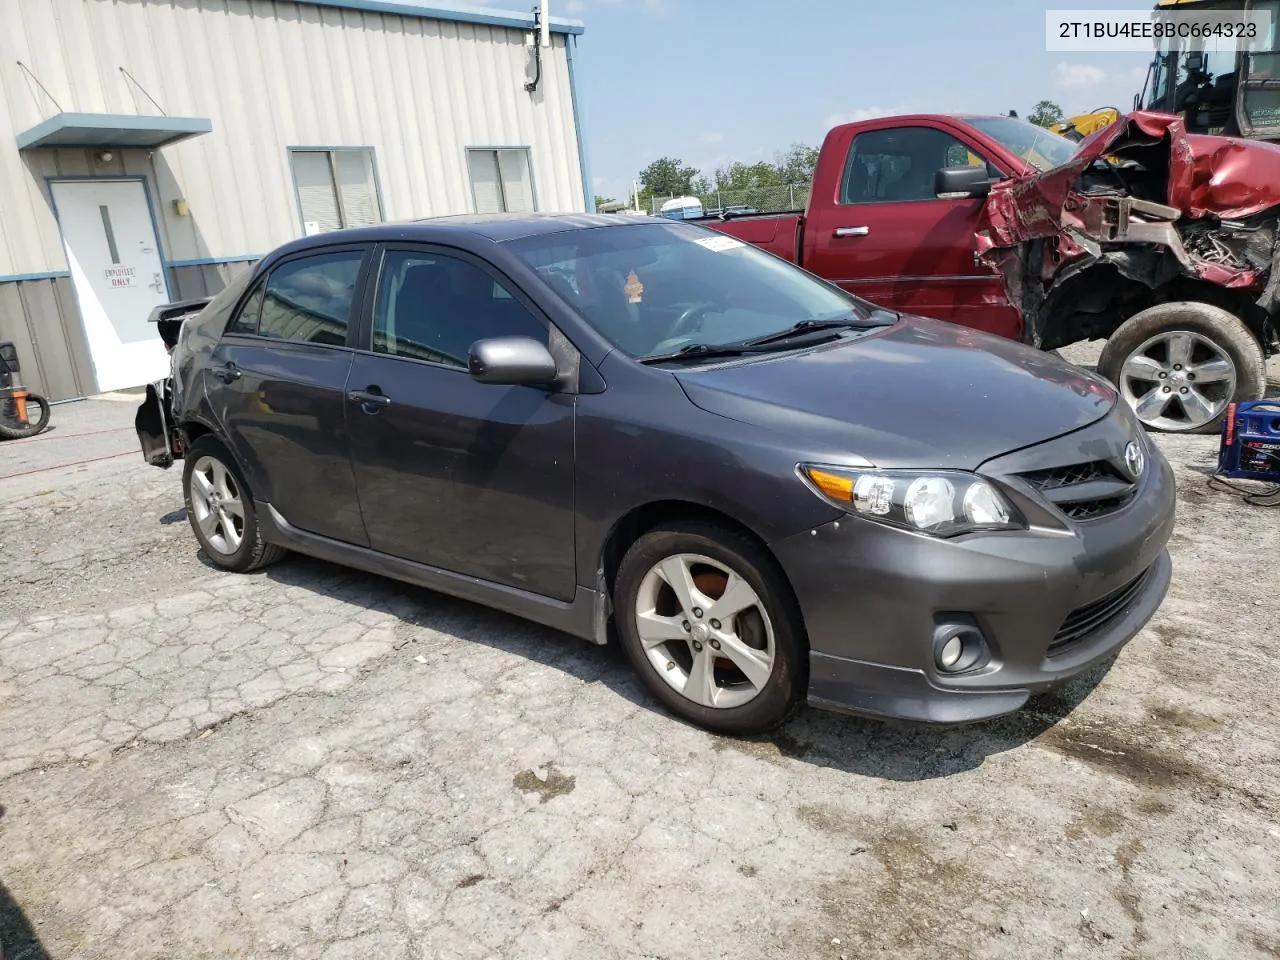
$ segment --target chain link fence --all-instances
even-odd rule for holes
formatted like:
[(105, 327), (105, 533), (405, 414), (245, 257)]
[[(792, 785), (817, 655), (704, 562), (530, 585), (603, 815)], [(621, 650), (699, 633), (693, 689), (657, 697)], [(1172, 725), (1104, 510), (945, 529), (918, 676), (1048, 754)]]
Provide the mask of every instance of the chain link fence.
[[(725, 211), (732, 213), (756, 212), (761, 213), (803, 210), (807, 206), (811, 190), (811, 184), (801, 184), (751, 188), (740, 190), (717, 190), (702, 194), (690, 194), (701, 202), (705, 215), (717, 215)], [(655, 196), (650, 198), (650, 214), (660, 215), (662, 205), (675, 196), (663, 197)]]

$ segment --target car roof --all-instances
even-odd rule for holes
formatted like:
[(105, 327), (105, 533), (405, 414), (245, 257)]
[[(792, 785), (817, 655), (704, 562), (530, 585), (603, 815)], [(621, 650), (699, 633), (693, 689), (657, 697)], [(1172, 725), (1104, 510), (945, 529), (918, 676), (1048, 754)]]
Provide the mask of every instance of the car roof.
[(621, 228), (655, 222), (653, 218), (645, 218), (570, 213), (561, 214), (466, 214), (397, 222), (390, 222), (317, 234), (292, 241), (272, 252), (271, 259), (277, 259), (278, 255), (302, 251), (315, 247), (347, 243), (362, 243), (388, 241), (444, 242), (469, 237), (499, 243), (537, 235), (551, 234), (584, 229)]

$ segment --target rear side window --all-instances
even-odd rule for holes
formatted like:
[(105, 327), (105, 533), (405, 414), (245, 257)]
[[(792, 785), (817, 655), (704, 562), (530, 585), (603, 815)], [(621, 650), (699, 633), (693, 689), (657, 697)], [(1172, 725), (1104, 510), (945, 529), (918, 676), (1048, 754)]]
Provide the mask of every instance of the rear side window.
[[(265, 285), (257, 327), (260, 336), (306, 343), (340, 346), (345, 345), (352, 312), (356, 285), (364, 255), (363, 251), (355, 250), (324, 254), (288, 261), (272, 271)], [(253, 306), (252, 298), (246, 305), (246, 310)]]
[(847, 162), (841, 194), (841, 204), (876, 203), (935, 199), (935, 175), (940, 168), (951, 166), (983, 166), (985, 162), (956, 137), (937, 129), (926, 127), (902, 127), (859, 134), (854, 139)]
[(475, 264), (459, 258), (426, 252), (389, 251), (385, 256), (377, 291), (374, 316), (374, 352), (466, 368), (470, 346), (478, 340), (506, 336), (529, 336), (544, 344), (548, 342), (548, 328), (522, 305), (503, 284)]
[(257, 335), (264, 294), (265, 283), (260, 282), (241, 308), (226, 330), (226, 334)]

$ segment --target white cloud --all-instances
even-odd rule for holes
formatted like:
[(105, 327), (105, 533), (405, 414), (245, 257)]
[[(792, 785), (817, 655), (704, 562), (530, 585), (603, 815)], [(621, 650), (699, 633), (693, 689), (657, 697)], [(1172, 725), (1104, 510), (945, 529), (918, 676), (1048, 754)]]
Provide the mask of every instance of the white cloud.
[(831, 114), (826, 118), (825, 125), (829, 128), (847, 123), (867, 120), (910, 112), (910, 107), (903, 105), (884, 106), (874, 105), (868, 107), (858, 108), (848, 112), (840, 112)]
[(1064, 90), (1076, 90), (1099, 87), (1107, 77), (1105, 70), (1095, 66), (1084, 64), (1072, 64), (1061, 62), (1056, 65), (1054, 76), (1054, 84), (1057, 89)]
[(724, 134), (717, 132), (709, 132), (702, 135), (699, 139), (700, 143), (711, 144), (715, 144), (723, 142), (724, 138)]
[(564, 7), (566, 14), (573, 16), (579, 16), (585, 11), (585, 3), (581, 0), (569, 0)]

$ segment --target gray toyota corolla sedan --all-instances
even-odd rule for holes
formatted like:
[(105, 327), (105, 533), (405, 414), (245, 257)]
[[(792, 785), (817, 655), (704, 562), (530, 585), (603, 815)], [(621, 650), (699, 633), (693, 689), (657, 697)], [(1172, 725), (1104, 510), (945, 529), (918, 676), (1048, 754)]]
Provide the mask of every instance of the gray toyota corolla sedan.
[(211, 562), (246, 572), (293, 550), (474, 600), (602, 644), (615, 635), (648, 689), (674, 713), (716, 731), (747, 735), (779, 724), (800, 701), (841, 711), (940, 722), (970, 721), (1015, 710), (1027, 699), (1116, 652), (1153, 615), (1168, 588), (1175, 489), (1169, 467), (1107, 383), (1050, 355), (961, 327), (885, 312), (755, 248), (695, 226), (642, 218), (535, 216), (453, 218), (316, 235), (277, 249), (211, 301), (161, 307), (154, 317), (172, 353), (172, 378), (151, 388), (137, 420), (145, 458), (160, 466), (180, 457), (190, 525)]

